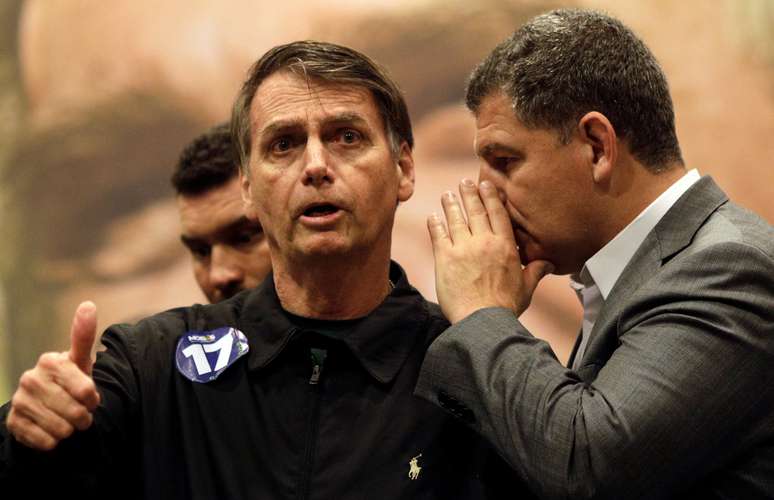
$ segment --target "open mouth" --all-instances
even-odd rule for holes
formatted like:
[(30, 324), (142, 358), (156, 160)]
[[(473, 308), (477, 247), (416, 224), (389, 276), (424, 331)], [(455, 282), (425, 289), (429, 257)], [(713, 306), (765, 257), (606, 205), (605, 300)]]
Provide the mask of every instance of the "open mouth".
[(334, 205), (330, 204), (317, 204), (312, 206), (311, 206), (304, 211), (303, 215), (307, 217), (322, 217), (336, 213), (340, 209)]

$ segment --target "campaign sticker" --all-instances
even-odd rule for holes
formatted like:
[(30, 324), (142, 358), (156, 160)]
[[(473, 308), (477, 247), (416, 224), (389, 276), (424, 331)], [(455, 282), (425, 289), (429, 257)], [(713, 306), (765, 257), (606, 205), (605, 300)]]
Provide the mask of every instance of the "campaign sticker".
[(188, 331), (178, 341), (176, 351), (176, 365), (179, 372), (191, 381), (201, 383), (209, 382), (217, 378), (221, 373), (249, 351), (249, 346), (246, 336), (240, 331), (232, 327), (223, 327), (209, 331)]

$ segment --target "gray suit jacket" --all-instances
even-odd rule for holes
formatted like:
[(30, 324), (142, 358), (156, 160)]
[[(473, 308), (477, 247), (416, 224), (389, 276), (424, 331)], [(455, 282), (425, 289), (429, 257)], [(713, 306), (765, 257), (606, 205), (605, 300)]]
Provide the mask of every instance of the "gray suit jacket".
[(539, 496), (546, 498), (774, 498), (774, 229), (761, 219), (730, 202), (710, 177), (704, 177), (684, 194), (647, 237), (610, 293), (598, 317), (578, 371), (568, 370), (558, 362), (547, 343), (532, 336), (508, 309), (488, 308), (470, 315), (437, 338), (427, 353), (416, 393), (455, 414), (488, 439)]

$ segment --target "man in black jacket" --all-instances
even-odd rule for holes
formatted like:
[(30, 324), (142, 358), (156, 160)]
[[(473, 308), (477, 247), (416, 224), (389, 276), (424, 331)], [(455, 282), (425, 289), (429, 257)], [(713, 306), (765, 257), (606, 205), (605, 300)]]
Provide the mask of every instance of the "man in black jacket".
[(101, 488), (111, 480), (125, 496), (152, 498), (336, 498), (482, 498), (485, 494), (479, 472), (488, 453), (479, 441), (433, 405), (411, 396), (426, 347), (448, 325), (436, 306), (425, 301), (390, 258), (391, 234), (396, 206), (411, 197), (414, 185), (411, 126), (403, 97), (384, 71), (363, 55), (344, 47), (318, 42), (299, 42), (271, 49), (252, 68), (233, 109), (232, 127), (243, 165), (240, 180), (248, 219), (262, 222), (275, 272), (257, 288), (214, 305), (177, 309), (146, 319), (134, 326), (113, 326), (102, 337), (107, 349), (92, 367), (90, 353), (95, 334), (95, 306), (84, 302), (75, 314), (69, 352), (44, 354), (36, 367), (22, 376), (0, 441), (0, 479), (6, 488), (29, 488), (39, 476)]

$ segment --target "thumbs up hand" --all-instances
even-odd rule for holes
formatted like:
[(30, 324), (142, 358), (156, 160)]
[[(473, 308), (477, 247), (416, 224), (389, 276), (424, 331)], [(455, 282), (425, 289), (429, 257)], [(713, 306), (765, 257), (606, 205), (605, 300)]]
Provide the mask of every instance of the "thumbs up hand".
[(82, 302), (76, 310), (70, 333), (71, 344), (69, 350), (64, 352), (50, 352), (42, 355), (33, 369), (24, 372), (19, 381), (19, 385), (11, 400), (11, 408), (6, 423), (9, 432), (20, 442), (28, 447), (40, 450), (50, 450), (76, 430), (85, 430), (92, 425), (92, 413), (99, 404), (100, 396), (91, 377), (92, 364), (91, 352), (96, 336), (96, 306), (91, 302)]

